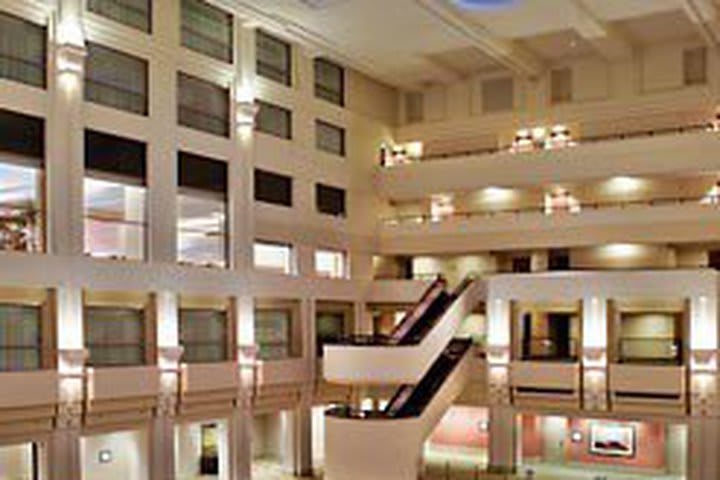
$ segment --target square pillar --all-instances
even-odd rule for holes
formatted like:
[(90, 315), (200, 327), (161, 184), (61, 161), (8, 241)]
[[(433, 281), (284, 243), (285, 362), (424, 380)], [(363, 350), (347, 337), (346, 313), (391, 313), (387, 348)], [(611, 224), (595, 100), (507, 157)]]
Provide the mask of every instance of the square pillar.
[(608, 341), (608, 316), (607, 299), (601, 297), (593, 296), (582, 299), (582, 345), (583, 409), (591, 411), (603, 411), (608, 409), (607, 395), (608, 367), (607, 345)]
[(516, 449), (517, 423), (515, 417), (515, 412), (513, 408), (509, 406), (492, 406), (489, 410), (489, 462), (488, 471), (492, 473), (511, 474), (515, 472), (516, 468)]

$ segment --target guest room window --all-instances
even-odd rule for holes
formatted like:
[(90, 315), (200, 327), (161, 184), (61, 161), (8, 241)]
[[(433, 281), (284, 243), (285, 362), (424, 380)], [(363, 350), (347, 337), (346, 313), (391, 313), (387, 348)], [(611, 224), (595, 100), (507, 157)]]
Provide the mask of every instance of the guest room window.
[(87, 47), (88, 51), (86, 62), (85, 89), (84, 94), (87, 101), (141, 115), (148, 115), (148, 61), (95, 43), (88, 43)]
[(292, 49), (290, 44), (273, 36), (266, 33), (261, 30), (256, 30), (256, 69), (258, 75), (290, 87), (292, 83)]
[(12, 251), (38, 252), (43, 250), (43, 190), (44, 148), (44, 121), (39, 118), (24, 115), (0, 109), (0, 250)]
[(292, 139), (292, 112), (285, 108), (258, 100), (256, 103), (259, 107), (256, 119), (256, 130), (263, 133), (282, 139)]
[(180, 72), (177, 77), (178, 95), (178, 121), (179, 125), (219, 136), (229, 137), (230, 125), (230, 97), (228, 89), (205, 80)]
[(314, 60), (315, 85), (315, 97), (322, 99), (339, 106), (344, 106), (345, 98), (345, 88), (344, 69), (340, 66), (323, 58), (318, 58)]
[(227, 222), (227, 162), (180, 151), (178, 158), (179, 183), (178, 200), (178, 260), (182, 263), (223, 268), (227, 266), (228, 235)]
[(272, 273), (291, 274), (293, 269), (293, 250), (290, 244), (262, 241), (256, 241), (254, 244), (254, 264), (256, 269)]
[(33, 370), (41, 368), (42, 352), (41, 329), (42, 318), (41, 307), (37, 306), (1, 303), (0, 308), (0, 372), (7, 371), (14, 371)]
[(256, 201), (283, 206), (288, 207), (292, 207), (293, 203), (293, 182), (291, 177), (259, 169), (255, 169), (254, 174), (254, 197)]
[(316, 208), (319, 213), (330, 215), (337, 217), (346, 217), (346, 193), (344, 189), (322, 184), (316, 184), (316, 193), (315, 197), (316, 203)]
[(88, 130), (85, 134), (85, 169), (84, 192), (85, 228), (85, 252), (89, 255), (99, 257), (141, 260), (145, 258), (146, 230), (146, 167), (145, 163), (146, 147), (144, 143), (107, 134)]
[(283, 308), (255, 309), (255, 338), (258, 349), (258, 358), (262, 360), (280, 360), (289, 358), (292, 354), (292, 310)]
[(149, 33), (151, 30), (152, 6), (151, 0), (87, 0), (87, 6), (88, 10), (122, 24)]
[(84, 311), (85, 339), (86, 347), (89, 352), (88, 365), (95, 367), (107, 367), (141, 365), (145, 364), (145, 315), (143, 309), (137, 308), (106, 306), (85, 306)]
[(346, 153), (346, 133), (345, 129), (320, 120), (316, 120), (316, 147), (317, 149), (337, 156), (344, 157)]
[(233, 59), (233, 20), (232, 15), (202, 0), (182, 0), (181, 8), (182, 14), (182, 20), (181, 37), (183, 46), (194, 51), (225, 62), (232, 63)]
[(46, 84), (46, 28), (4, 12), (0, 12), (0, 78), (23, 83), (34, 87), (45, 88)]
[(183, 348), (182, 362), (199, 363), (222, 362), (230, 358), (228, 350), (228, 319), (226, 311), (206, 308), (182, 308), (179, 313), (180, 327), (180, 343)]
[(346, 261), (346, 255), (344, 251), (334, 250), (320, 249), (315, 251), (315, 271), (318, 276), (326, 278), (347, 278), (348, 276)]

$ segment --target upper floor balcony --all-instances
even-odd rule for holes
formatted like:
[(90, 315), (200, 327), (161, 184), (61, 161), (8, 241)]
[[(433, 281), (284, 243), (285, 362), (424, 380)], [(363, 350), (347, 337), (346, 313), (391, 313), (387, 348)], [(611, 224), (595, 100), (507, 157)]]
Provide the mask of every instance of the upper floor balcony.
[(622, 175), (678, 175), (717, 170), (718, 163), (711, 152), (720, 152), (720, 144), (714, 124), (690, 124), (597, 136), (576, 138), (569, 135), (561, 141), (548, 139), (543, 142), (533, 142), (531, 132), (528, 138), (518, 138), (511, 144), (480, 150), (424, 157), (420, 155), (397, 162), (381, 161), (387, 168), (380, 168), (376, 173), (376, 185), (381, 196), (396, 201), (405, 201), (424, 197), (431, 193), (448, 193), (469, 191), (496, 186), (510, 187), (554, 183), (576, 182)]

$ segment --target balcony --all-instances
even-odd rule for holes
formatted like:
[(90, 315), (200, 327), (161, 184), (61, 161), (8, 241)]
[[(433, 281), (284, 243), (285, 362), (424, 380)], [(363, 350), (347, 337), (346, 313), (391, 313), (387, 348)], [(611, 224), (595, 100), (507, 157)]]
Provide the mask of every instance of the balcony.
[[(383, 254), (419, 254), (441, 250), (447, 253), (485, 250), (534, 248), (551, 245), (556, 248), (632, 241), (654, 243), (660, 238), (665, 242), (710, 241), (720, 236), (720, 208), (711, 203), (702, 203), (707, 197), (690, 196), (670, 198), (655, 198), (630, 201), (580, 203), (573, 211), (559, 211), (549, 214), (544, 206), (527, 208), (489, 211), (458, 212), (435, 218), (429, 215), (389, 218), (384, 220), (380, 228), (380, 249)], [(532, 236), (521, 234), (531, 232)]]
[(426, 158), (389, 168), (380, 168), (376, 173), (377, 185), (382, 196), (395, 200), (410, 200), (426, 197), (428, 193), (472, 191), (491, 186), (514, 186), (576, 182), (619, 175), (654, 175), (687, 173), (715, 170), (713, 152), (720, 152), (720, 145), (717, 141), (717, 132), (709, 131), (705, 125), (685, 126), (580, 139), (576, 146), (559, 149), (545, 149), (513, 154), (508, 147), (475, 152), (463, 152), (437, 158)]
[(562, 406), (569, 408), (580, 408), (580, 366), (576, 363), (564, 363), (541, 361), (516, 361), (511, 363), (511, 385), (516, 405), (537, 408), (555, 408)]
[(681, 365), (648, 365), (626, 364), (611, 364), (609, 368), (609, 385), (612, 410), (616, 412), (642, 414), (682, 415), (686, 413), (686, 368)]
[(215, 409), (231, 409), (234, 401), (237, 397), (240, 380), (240, 370), (238, 364), (234, 362), (221, 362), (217, 363), (193, 363), (183, 364), (181, 372), (180, 389), (180, 409), (185, 415), (199, 411), (205, 412)]
[(132, 367), (89, 368), (87, 374), (87, 395), (86, 406), (87, 416), (86, 425), (99, 425), (129, 421), (136, 421), (150, 418), (160, 390), (160, 372), (156, 366), (130, 366)]

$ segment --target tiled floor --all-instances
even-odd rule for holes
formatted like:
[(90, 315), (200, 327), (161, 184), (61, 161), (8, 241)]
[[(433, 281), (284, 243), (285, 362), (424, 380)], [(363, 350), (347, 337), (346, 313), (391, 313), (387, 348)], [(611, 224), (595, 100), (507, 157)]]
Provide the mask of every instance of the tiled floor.
[(308, 477), (296, 477), (285, 472), (282, 465), (274, 461), (261, 459), (259, 460), (253, 460), (252, 475), (253, 480), (294, 480), (298, 478), (310, 478)]

